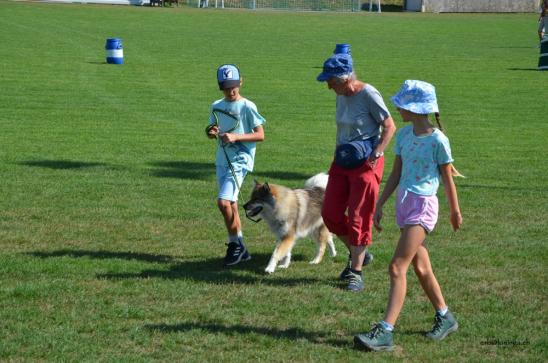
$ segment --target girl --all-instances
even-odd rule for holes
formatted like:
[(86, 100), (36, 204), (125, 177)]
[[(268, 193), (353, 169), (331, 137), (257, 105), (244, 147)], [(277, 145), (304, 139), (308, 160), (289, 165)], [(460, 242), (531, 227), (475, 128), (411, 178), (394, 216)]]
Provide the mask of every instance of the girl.
[[(388, 306), (383, 320), (366, 333), (355, 336), (354, 341), (357, 347), (372, 351), (393, 350), (392, 331), (403, 305), (406, 293), (406, 273), (411, 262), (422, 287), (436, 311), (433, 329), (425, 335), (434, 340), (442, 340), (450, 333), (457, 330), (458, 324), (446, 304), (437, 280), (433, 272), (428, 252), (424, 243), (427, 234), (431, 232), (436, 224), (438, 213), (438, 201), (436, 195), (441, 175), (450, 210), (450, 222), (455, 231), (460, 228), (462, 221), (455, 184), (452, 177), (456, 175), (461, 176), (452, 165), (453, 160), (448, 139), (442, 132), (434, 86), (422, 81), (406, 80), (399, 92), (392, 99), (404, 121), (413, 123), (401, 129), (397, 134), (395, 150), (396, 156), (393, 169), (376, 207), (374, 218), (374, 224), (377, 230), (381, 231), (382, 206), (398, 186), (396, 205), (397, 224), (402, 232), (389, 268), (391, 283)], [(435, 128), (428, 118), (429, 113), (435, 113), (439, 128)]]

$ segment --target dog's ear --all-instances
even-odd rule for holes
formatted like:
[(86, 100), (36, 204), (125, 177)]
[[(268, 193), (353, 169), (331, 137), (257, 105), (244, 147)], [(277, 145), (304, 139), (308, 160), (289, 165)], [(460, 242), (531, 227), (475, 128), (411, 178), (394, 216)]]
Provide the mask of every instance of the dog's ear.
[(265, 191), (270, 192), (270, 187), (267, 181), (263, 186), (263, 187)]
[(261, 184), (255, 179), (253, 181), (254, 185), (253, 183), (253, 188), (255, 188), (259, 185)]

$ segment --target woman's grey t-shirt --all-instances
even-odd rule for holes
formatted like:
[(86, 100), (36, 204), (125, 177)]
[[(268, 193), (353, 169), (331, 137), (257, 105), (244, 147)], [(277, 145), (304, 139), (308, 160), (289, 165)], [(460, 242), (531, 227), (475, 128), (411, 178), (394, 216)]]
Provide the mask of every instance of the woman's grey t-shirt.
[(367, 83), (362, 90), (352, 96), (337, 95), (336, 102), (337, 146), (355, 140), (365, 139), (375, 136), (379, 139), (382, 130), (381, 125), (384, 120), (391, 116), (378, 90)]

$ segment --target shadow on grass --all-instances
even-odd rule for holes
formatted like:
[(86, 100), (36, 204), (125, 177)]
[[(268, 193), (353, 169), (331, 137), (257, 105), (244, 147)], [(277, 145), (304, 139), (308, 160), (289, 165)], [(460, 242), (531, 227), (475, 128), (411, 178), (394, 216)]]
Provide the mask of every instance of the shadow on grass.
[(27, 253), (29, 255), (41, 258), (70, 257), (79, 258), (86, 257), (96, 259), (115, 259), (134, 260), (155, 263), (170, 263), (174, 261), (173, 256), (130, 252), (116, 252), (108, 251), (72, 250), (65, 249), (49, 252), (44, 252), (38, 251)]
[[(153, 176), (165, 178), (173, 178), (197, 180), (208, 180), (214, 176), (216, 171), (214, 163), (206, 163), (182, 161), (155, 161), (148, 164), (155, 168), (152, 172)], [(305, 180), (311, 177), (313, 175), (288, 171), (260, 171), (251, 173), (247, 176), (254, 178), (275, 178), (281, 180)]]
[(107, 164), (95, 162), (76, 161), (68, 160), (30, 160), (28, 161), (24, 161), (19, 163), (19, 165), (34, 167), (40, 167), (60, 170), (89, 168), (99, 166), (104, 166)]
[[(132, 273), (109, 273), (95, 275), (99, 279), (115, 280), (134, 279), (143, 279), (154, 278), (170, 280), (183, 279), (220, 284), (260, 284), (282, 286), (291, 286), (326, 283), (316, 278), (283, 278), (284, 270), (280, 269), (272, 276), (266, 274), (264, 270), (270, 258), (270, 254), (253, 254), (252, 260), (229, 268), (222, 267), (222, 258), (212, 258), (196, 260), (181, 261), (177, 257), (144, 253), (82, 250), (74, 250), (64, 249), (50, 252), (40, 251), (25, 253), (33, 257), (44, 258), (69, 257), (78, 258), (134, 260), (152, 263), (163, 263), (170, 266), (166, 269), (145, 269), (140, 272)], [(298, 254), (293, 256), (293, 261), (301, 261), (306, 260), (304, 256)]]
[(521, 45), (519, 46), (514, 46), (508, 45), (510, 46), (500, 46), (490, 47), (493, 49), (538, 49), (538, 47), (537, 45), (533, 46), (528, 45), (528, 46)]
[(420, 336), (426, 338), (424, 339), (428, 339), (425, 334), (426, 334), (426, 330), (421, 331), (415, 330), (398, 330), (398, 334), (400, 334), (408, 336)]
[(497, 190), (501, 190), (511, 192), (537, 192), (546, 193), (547, 189), (542, 187), (534, 188), (536, 187), (528, 188), (523, 188), (512, 186), (497, 186), (491, 185), (469, 184), (459, 184), (459, 189), (480, 189)]
[(187, 179), (196, 180), (207, 180), (215, 175), (215, 165), (211, 163), (190, 162), (184, 161), (155, 161), (148, 164), (156, 168), (151, 173), (154, 177), (169, 178)]
[(515, 71), (535, 71), (539, 72), (541, 71), (537, 68), (508, 68), (508, 70)]
[[(203, 260), (195, 260), (187, 261), (171, 264), (168, 269), (146, 269), (140, 272), (134, 273), (111, 273), (95, 275), (100, 279), (116, 280), (131, 279), (144, 279), (155, 278), (172, 280), (179, 279), (184, 279), (217, 284), (261, 284), (279, 286), (296, 286), (301, 285), (316, 284), (324, 282), (316, 278), (291, 278), (281, 277), (284, 270), (280, 269), (272, 276), (266, 274), (264, 270), (270, 258), (270, 254), (253, 254), (250, 261), (228, 268), (222, 267), (222, 258), (211, 258)], [(297, 260), (303, 258), (298, 255)]]
[(337, 347), (349, 347), (351, 344), (348, 339), (336, 339), (328, 338), (327, 334), (319, 332), (311, 332), (298, 328), (281, 329), (255, 326), (248, 326), (239, 324), (231, 325), (225, 325), (217, 323), (190, 323), (168, 324), (153, 324), (145, 325), (145, 328), (151, 331), (166, 333), (188, 332), (194, 330), (201, 330), (216, 334), (220, 333), (230, 335), (238, 334), (241, 335), (258, 334), (271, 337), (277, 339), (289, 340), (294, 341), (299, 339), (303, 339), (315, 344), (329, 345)]
[(308, 174), (292, 172), (278, 171), (260, 171), (258, 172), (253, 172), (250, 176), (256, 179), (261, 178), (273, 178), (281, 180), (306, 180), (313, 175)]

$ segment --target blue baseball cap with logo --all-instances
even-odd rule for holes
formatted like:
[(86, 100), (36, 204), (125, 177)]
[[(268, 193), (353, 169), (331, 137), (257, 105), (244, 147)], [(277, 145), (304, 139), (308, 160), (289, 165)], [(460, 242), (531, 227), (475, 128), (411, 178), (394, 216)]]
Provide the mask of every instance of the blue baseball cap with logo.
[(217, 70), (217, 79), (219, 86), (221, 90), (234, 87), (239, 87), (241, 83), (239, 69), (235, 65), (229, 64), (225, 64), (220, 66)]
[(339, 54), (334, 54), (324, 62), (323, 67), (323, 71), (317, 76), (317, 80), (321, 82), (327, 81), (331, 78), (346, 75), (352, 73), (353, 69), (353, 62), (352, 58), (350, 54), (338, 53)]

